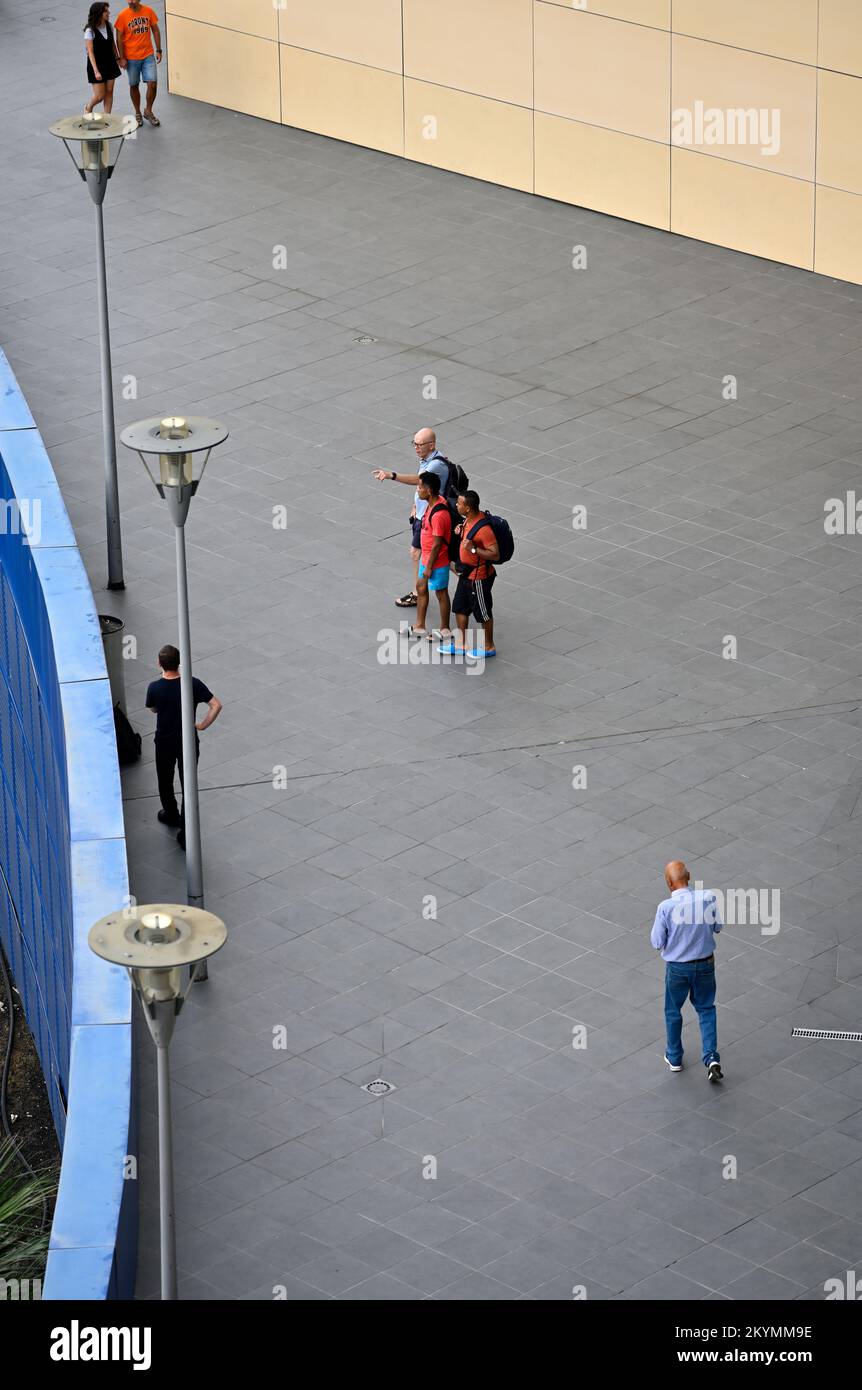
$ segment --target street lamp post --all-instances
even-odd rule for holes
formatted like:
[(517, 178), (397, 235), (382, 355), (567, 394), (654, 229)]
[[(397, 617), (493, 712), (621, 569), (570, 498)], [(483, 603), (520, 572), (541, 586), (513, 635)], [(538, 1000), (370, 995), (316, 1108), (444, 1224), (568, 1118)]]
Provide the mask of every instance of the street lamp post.
[(103, 215), (102, 208), (108, 182), (114, 171), (127, 130), (126, 118), (94, 112), (60, 120), (50, 127), (50, 133), (62, 139), (82, 180), (86, 183), (95, 206), (96, 222), (98, 307), (99, 311), (102, 415), (105, 476), (108, 565), (108, 590), (123, 590), (124, 582), (116, 451)]
[[(154, 904), (119, 910), (96, 921), (88, 934), (89, 947), (102, 959), (127, 969), (143, 1009), (157, 1052), (159, 1159), (161, 1299), (177, 1299), (176, 1248), (169, 1054), (169, 1047), (177, 1017), (190, 991), (196, 965), (223, 947), (227, 935), (224, 923), (212, 914), (181, 905)], [(184, 991), (182, 984), (182, 966), (190, 966), (191, 974)]]
[[(188, 585), (184, 527), (192, 498), (198, 490), (211, 450), (228, 438), (228, 430), (214, 421), (197, 417), (154, 417), (128, 426), (120, 436), (123, 444), (138, 453), (159, 495), (166, 500), (175, 529), (177, 581), (177, 602), (181, 679), (183, 791), (183, 832), (185, 843), (188, 904), (202, 910), (204, 901), (197, 764), (197, 752), (189, 614)], [(196, 978), (201, 981), (207, 979), (207, 969), (203, 963)], [(147, 461), (148, 455), (158, 459), (158, 474)]]

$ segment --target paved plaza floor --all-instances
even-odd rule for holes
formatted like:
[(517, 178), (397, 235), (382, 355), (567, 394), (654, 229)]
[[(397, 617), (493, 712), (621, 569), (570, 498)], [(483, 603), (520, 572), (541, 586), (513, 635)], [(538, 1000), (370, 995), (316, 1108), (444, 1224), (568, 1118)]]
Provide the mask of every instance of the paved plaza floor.
[[(195, 669), (226, 705), (202, 739), (201, 790), (207, 906), (226, 921), (230, 939), (180, 1019), (173, 1048), (181, 1297), (202, 1299), (497, 1300), (645, 1299), (815, 1299), (862, 1259), (862, 1051), (857, 1044), (794, 1040), (790, 1028), (861, 1026), (862, 539), (825, 533), (824, 505), (856, 489), (862, 452), (862, 288), (172, 97), (161, 91), (161, 126), (127, 142), (105, 203), (118, 427), (157, 412), (216, 415), (232, 433), (212, 458), (188, 522)], [(168, 515), (134, 456), (119, 450), (127, 591), (106, 595), (92, 204), (47, 124), (83, 104), (83, 48), (74, 7), (0, 3), (3, 191), (0, 213), (0, 336), (49, 448), (102, 610), (122, 616), (138, 650), (125, 672), (130, 716), (144, 734), (144, 761), (123, 777), (132, 887), (139, 901), (185, 899), (183, 856), (157, 822), (151, 717), (142, 706), (160, 645), (176, 640), (173, 536)], [(374, 466), (412, 471), (411, 433), (427, 423), (517, 539), (496, 586), (498, 658), (481, 669), (382, 660), (409, 584), (408, 488), (371, 480)], [(726, 927), (717, 954), (722, 1086), (708, 1086), (691, 1022), (682, 1075), (664, 1067), (662, 963), (648, 942), (666, 860), (678, 856), (711, 888), (748, 893), (761, 917)], [(140, 1298), (159, 1294), (152, 1048), (140, 1038), (142, 1114)], [(382, 1100), (362, 1088), (379, 1077), (395, 1088)]]

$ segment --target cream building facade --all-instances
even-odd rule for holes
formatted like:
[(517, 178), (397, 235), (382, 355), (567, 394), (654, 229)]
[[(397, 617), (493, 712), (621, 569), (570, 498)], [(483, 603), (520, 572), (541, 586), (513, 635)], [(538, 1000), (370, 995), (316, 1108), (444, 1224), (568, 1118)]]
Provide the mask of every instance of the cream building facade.
[(167, 0), (168, 80), (174, 93), (273, 121), (857, 283), (862, 275), (862, 0)]

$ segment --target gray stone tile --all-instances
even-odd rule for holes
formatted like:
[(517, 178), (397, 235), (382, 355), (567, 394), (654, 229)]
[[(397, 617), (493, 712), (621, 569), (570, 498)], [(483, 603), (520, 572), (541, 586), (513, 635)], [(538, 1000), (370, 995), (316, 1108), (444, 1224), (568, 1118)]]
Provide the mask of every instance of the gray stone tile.
[(730, 1298), (735, 1300), (776, 1301), (794, 1299), (799, 1296), (801, 1286), (772, 1271), (758, 1269), (746, 1274), (728, 1284), (723, 1291)]
[(294, 1272), (294, 1277), (313, 1288), (331, 1295), (341, 1294), (373, 1275), (375, 1271), (363, 1262), (340, 1251), (330, 1250), (323, 1255), (297, 1268)]
[(482, 1273), (473, 1273), (466, 1276), (432, 1295), (434, 1301), (498, 1301), (518, 1298), (517, 1292), (503, 1283)]
[(711, 1290), (720, 1290), (735, 1279), (752, 1270), (752, 1263), (714, 1244), (700, 1246), (698, 1249), (676, 1261), (673, 1266), (674, 1271), (680, 1273)]
[(406, 1283), (420, 1292), (429, 1295), (464, 1276), (464, 1265), (436, 1251), (423, 1249), (395, 1266), (392, 1272), (398, 1280)]
[(622, 1300), (653, 1301), (701, 1301), (709, 1296), (706, 1289), (673, 1269), (663, 1269), (654, 1272), (635, 1284), (622, 1291), (619, 1296)]
[(339, 1301), (396, 1301), (400, 1302), (421, 1300), (426, 1297), (421, 1291), (384, 1272), (358, 1284), (337, 1296)]

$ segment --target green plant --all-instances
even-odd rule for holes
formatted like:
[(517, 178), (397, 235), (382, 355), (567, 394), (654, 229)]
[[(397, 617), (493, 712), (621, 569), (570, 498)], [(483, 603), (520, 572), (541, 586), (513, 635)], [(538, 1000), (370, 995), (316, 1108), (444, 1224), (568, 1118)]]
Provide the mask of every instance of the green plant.
[(0, 1279), (27, 1278), (42, 1275), (49, 1238), (49, 1224), (44, 1220), (48, 1200), (56, 1190), (53, 1175), (42, 1173), (29, 1174), (23, 1169), (15, 1145), (10, 1141), (3, 1139), (0, 1143)]

